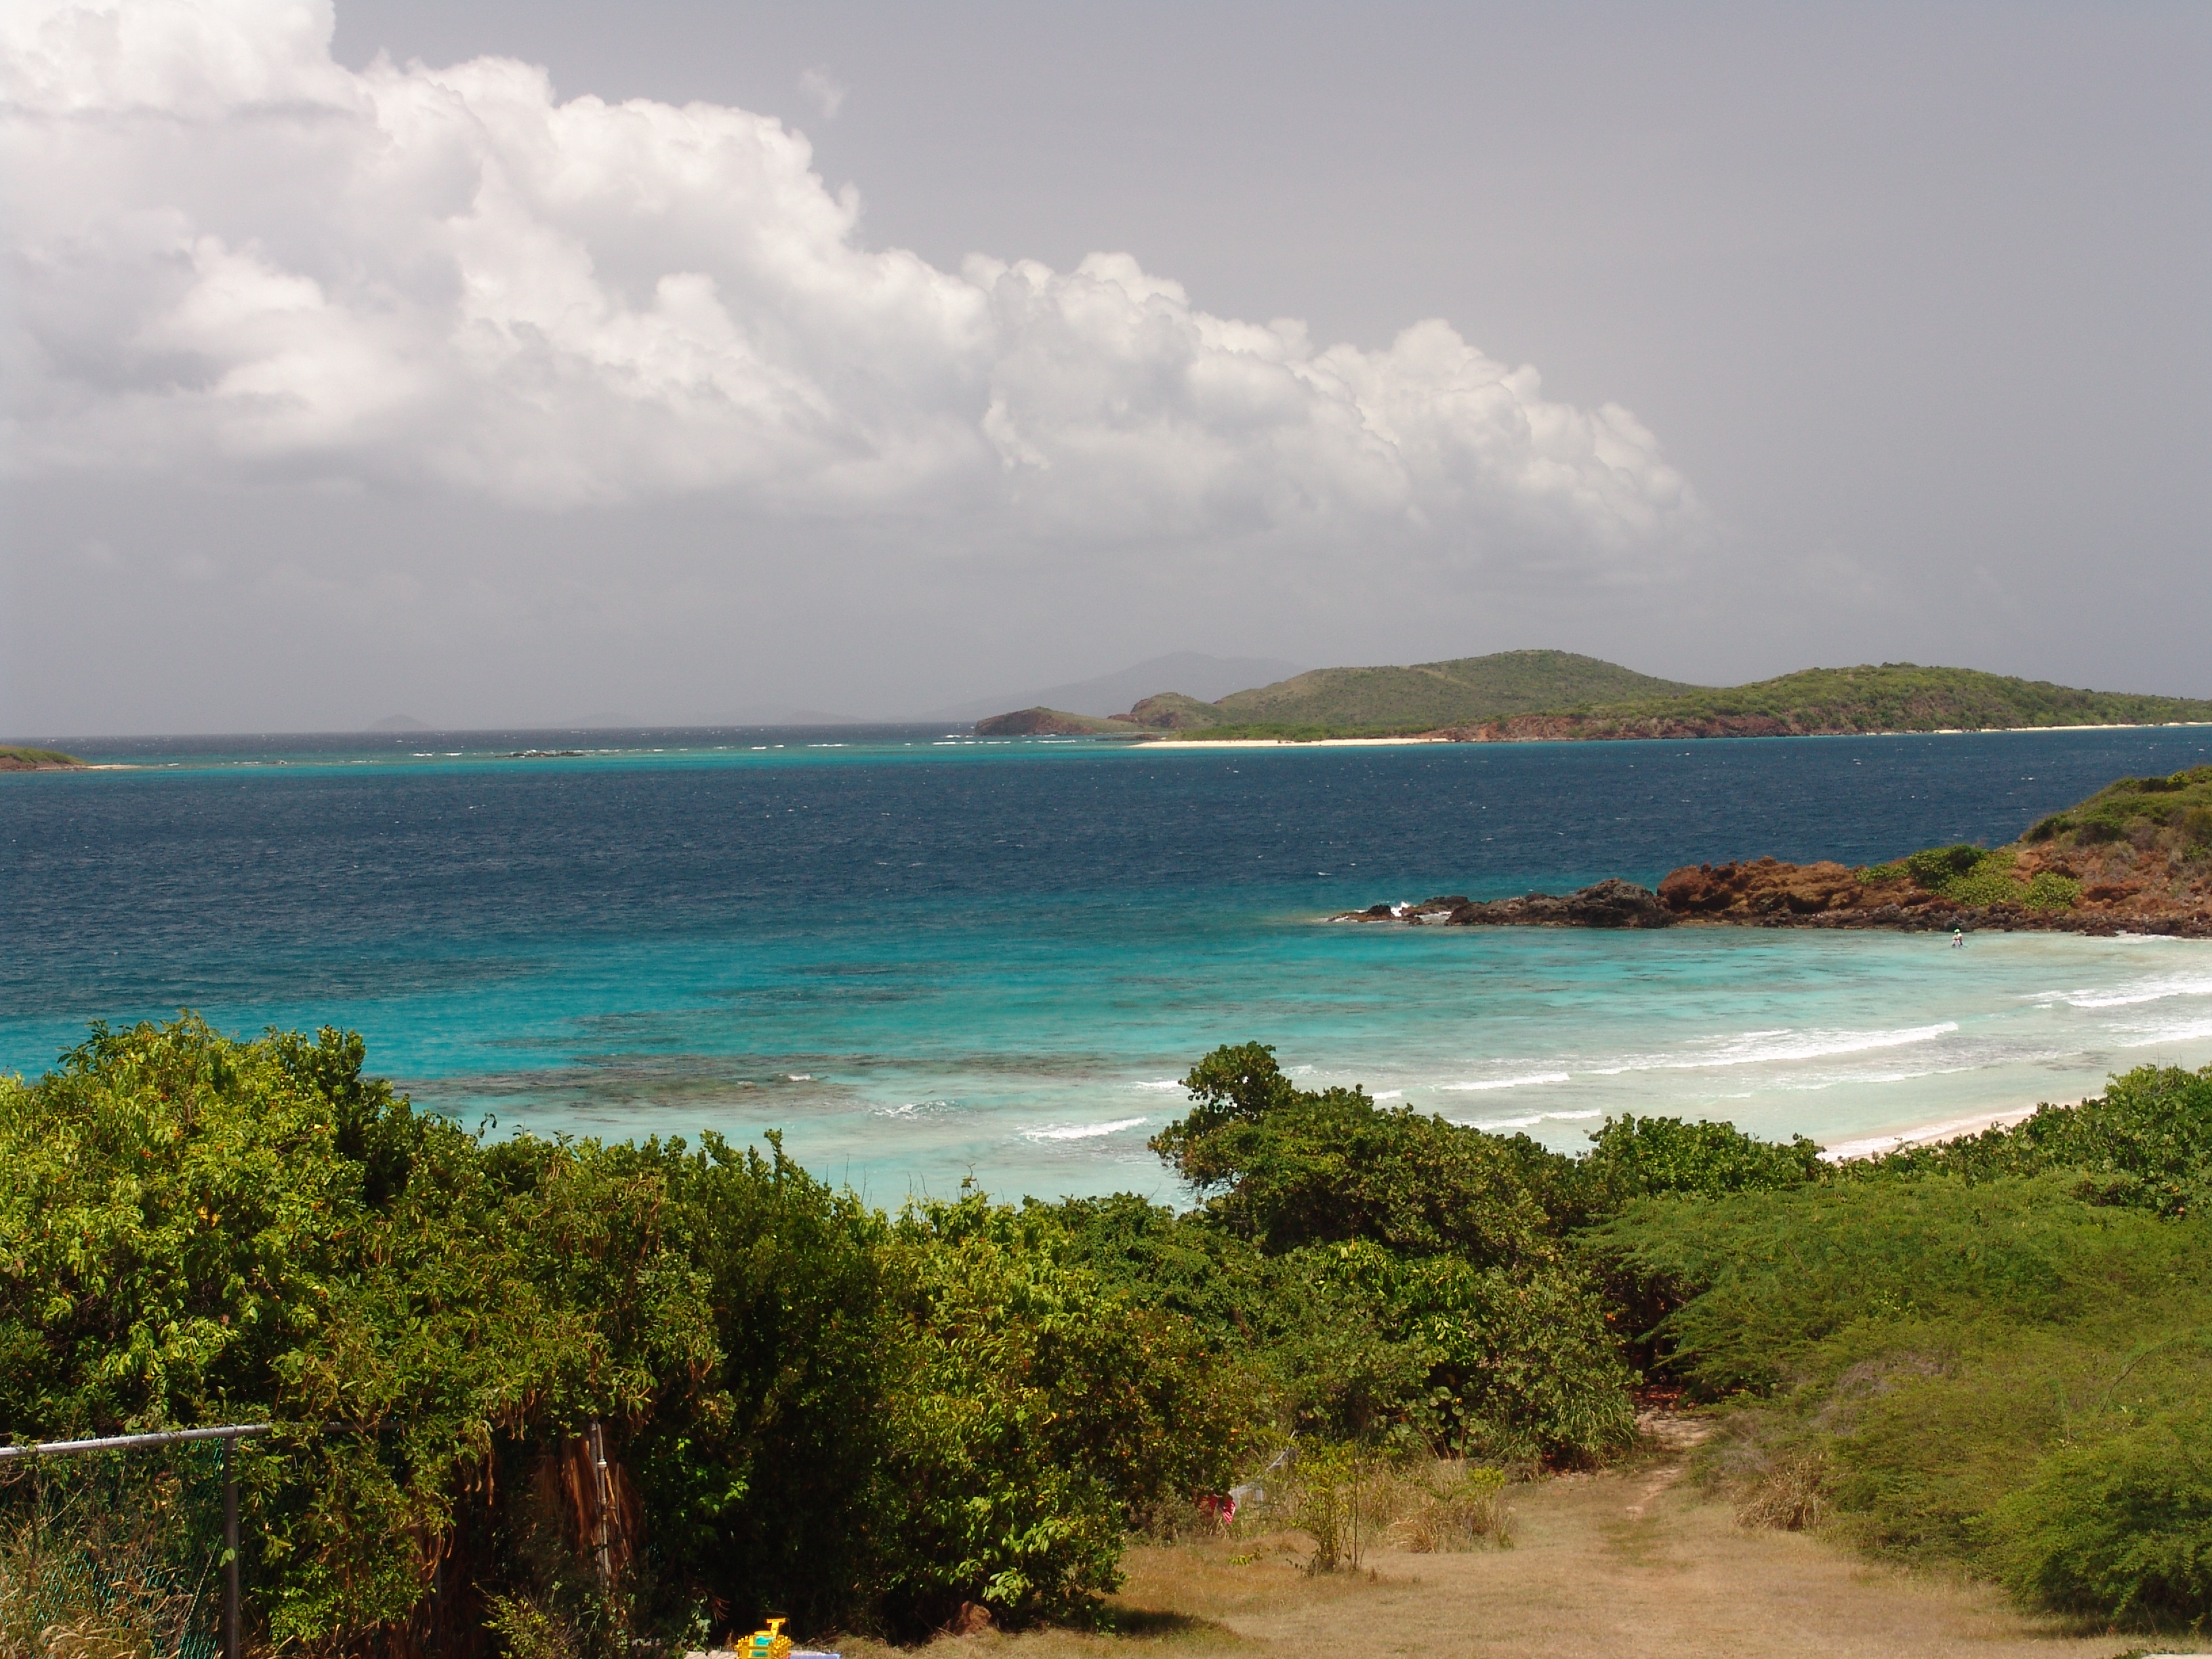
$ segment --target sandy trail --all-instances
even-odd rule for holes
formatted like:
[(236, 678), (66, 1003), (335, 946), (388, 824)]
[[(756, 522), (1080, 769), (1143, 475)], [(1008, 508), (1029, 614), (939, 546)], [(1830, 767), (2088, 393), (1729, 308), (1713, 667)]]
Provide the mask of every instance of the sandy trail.
[[(1675, 1433), (1645, 1462), (1613, 1474), (1549, 1480), (1516, 1492), (1514, 1550), (1433, 1556), (1378, 1551), (1364, 1573), (1311, 1579), (1290, 1562), (1302, 1538), (1133, 1549), (1127, 1563), (1130, 1582), (1118, 1601), (1127, 1633), (1112, 1637), (1049, 1631), (1010, 1637), (990, 1633), (933, 1644), (937, 1656), (1133, 1656), (1155, 1650), (1177, 1656), (1446, 1656), (1458, 1659), (2106, 1659), (2144, 1649), (2144, 1638), (2075, 1637), (2013, 1611), (1996, 1589), (1876, 1567), (1810, 1536), (1740, 1529), (1728, 1508), (1703, 1500), (1680, 1480), (1689, 1438)], [(852, 1642), (849, 1656), (890, 1651)]]

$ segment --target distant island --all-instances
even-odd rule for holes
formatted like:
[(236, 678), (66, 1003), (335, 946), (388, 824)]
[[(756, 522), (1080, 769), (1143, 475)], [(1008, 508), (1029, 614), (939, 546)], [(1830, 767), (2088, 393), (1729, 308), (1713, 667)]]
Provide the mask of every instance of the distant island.
[(2088, 690), (1970, 670), (1898, 663), (1835, 669), (1814, 668), (1734, 688), (1702, 687), (1657, 678), (1596, 659), (1565, 651), (1525, 650), (1413, 665), (1321, 669), (1208, 702), (1167, 690), (1143, 699), (1123, 715), (1101, 719), (1037, 707), (976, 721), (978, 735), (1089, 735), (1152, 740), (1319, 741), (1391, 737), (1454, 743), (1827, 735), (2212, 722), (2212, 700)]
[(1651, 890), (1615, 878), (1564, 896), (1538, 893), (1481, 903), (1455, 895), (1340, 913), (1334, 921), (1413, 925), (1647, 927), (1693, 925), (1938, 930), (2056, 931), (2212, 937), (2212, 765), (2158, 777), (2120, 779), (2070, 809), (2040, 819), (2016, 841), (1992, 850), (1964, 844), (1920, 850), (1890, 863), (1855, 868), (1827, 860), (1797, 866), (1774, 859), (1678, 867)]
[(57, 750), (17, 746), (0, 746), (0, 771), (25, 771), (87, 769), (87, 763), (76, 757)]

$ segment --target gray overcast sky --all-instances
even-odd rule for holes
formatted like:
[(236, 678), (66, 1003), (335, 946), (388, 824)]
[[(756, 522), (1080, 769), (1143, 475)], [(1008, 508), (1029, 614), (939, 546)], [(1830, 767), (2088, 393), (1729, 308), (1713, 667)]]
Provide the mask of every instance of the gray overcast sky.
[(779, 703), (890, 714), (1100, 672), (1177, 648), (1333, 664), (1555, 644), (1712, 684), (1822, 663), (1911, 658), (2118, 688), (2210, 695), (2212, 352), (2212, 7), (1157, 7), (436, 3), (292, 0), (146, 1), (101, 27), (100, 1), (10, 0), (0, 11), (8, 261), (0, 730), (15, 734), (353, 726), (398, 709), (446, 724), (714, 717)]

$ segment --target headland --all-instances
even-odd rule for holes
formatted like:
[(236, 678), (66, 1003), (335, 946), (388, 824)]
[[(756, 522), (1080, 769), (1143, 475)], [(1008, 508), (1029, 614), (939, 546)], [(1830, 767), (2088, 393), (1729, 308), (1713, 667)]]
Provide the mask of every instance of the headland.
[(71, 755), (57, 750), (20, 746), (0, 746), (0, 771), (91, 770), (86, 763)]
[(1410, 925), (1576, 927), (1626, 928), (1703, 926), (1861, 929), (2069, 932), (2107, 936), (2127, 933), (2212, 939), (2212, 765), (2163, 776), (2120, 779), (2075, 806), (2039, 820), (2016, 841), (1993, 849), (1966, 844), (1923, 849), (1881, 865), (1850, 866), (1828, 860), (1798, 865), (1771, 858), (1678, 867), (1651, 889), (1613, 878), (1563, 896), (1538, 893), (1481, 902), (1453, 894), (1339, 913), (1332, 921)]
[(1723, 737), (1867, 735), (2212, 723), (2212, 700), (2076, 689), (1968, 669), (1898, 663), (1805, 670), (1735, 687), (1713, 688), (1668, 681), (1573, 652), (1525, 650), (1410, 665), (1321, 669), (1208, 702), (1171, 690), (1152, 695), (1120, 714), (1093, 715), (1037, 706), (978, 720), (978, 736), (1085, 736), (1164, 742), (1313, 744), (1352, 739), (1466, 743), (1664, 740)]

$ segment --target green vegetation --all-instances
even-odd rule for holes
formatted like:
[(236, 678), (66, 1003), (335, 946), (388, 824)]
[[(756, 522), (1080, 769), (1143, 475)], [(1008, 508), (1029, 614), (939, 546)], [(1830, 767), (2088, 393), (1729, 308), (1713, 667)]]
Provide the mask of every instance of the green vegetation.
[(2053, 871), (2036, 871), (2026, 876), (2016, 873), (2017, 854), (2010, 848), (1985, 849), (1966, 843), (1916, 852), (1899, 861), (1862, 869), (1859, 878), (1868, 884), (1908, 878), (1922, 889), (1975, 908), (2009, 902), (2039, 910), (2071, 909), (2080, 897), (2081, 884), (2074, 878)]
[(2075, 910), (2087, 896), (2106, 903), (2145, 891), (2178, 912), (2203, 903), (2207, 877), (2212, 875), (2212, 765), (2158, 777), (2120, 779), (2070, 809), (2039, 820), (2014, 844), (1991, 850), (1965, 844), (1923, 849), (1896, 861), (1863, 868), (1858, 878), (1869, 884), (1909, 879), (1920, 889), (1975, 908), (2006, 902), (2039, 911)]
[(1000, 736), (1144, 735), (1144, 729), (1125, 720), (1091, 717), (1039, 706), (976, 721), (974, 729), (979, 736)]
[[(336, 1652), (410, 1632), (453, 1651), (596, 1656), (667, 1649), (784, 1613), (801, 1628), (922, 1635), (978, 1601), (1004, 1623), (1079, 1617), (1115, 1583), (1124, 1540), (1300, 1447), (1296, 1503), (1320, 1553), (1354, 1560), (1387, 1486), (1443, 1536), (1496, 1537), (1500, 1472), (1595, 1463), (1632, 1443), (1638, 1366), (1728, 1407), (1706, 1476), (1768, 1524), (1829, 1524), (1871, 1550), (1999, 1576), (2026, 1601), (2135, 1623), (2211, 1618), (2212, 1280), (2212, 1074), (2143, 1068), (2077, 1107), (2046, 1107), (2021, 1126), (1844, 1167), (1714, 1123), (1610, 1120), (1579, 1158), (1286, 1078), (1264, 1046), (1218, 1048), (1187, 1077), (1191, 1109), (1152, 1142), (1196, 1200), (1183, 1212), (1130, 1196), (1003, 1206), (975, 1191), (886, 1217), (814, 1181), (777, 1146), (481, 1139), (364, 1077), (361, 1040), (336, 1031), (233, 1042), (189, 1019), (93, 1035), (44, 1079), (0, 1081), (0, 1425), (21, 1438), (267, 1417), (279, 1431), (246, 1455), (249, 1583), (276, 1646)], [(605, 1436), (618, 1536), (603, 1570), (571, 1475), (592, 1425)], [(1980, 862), (1944, 848), (1937, 879), (1973, 879)]]
[[(1702, 688), (1666, 681), (1570, 652), (1521, 651), (1409, 666), (1325, 669), (1206, 703), (1170, 692), (1143, 702), (1124, 717), (1053, 727), (1057, 730), (1187, 732), (1205, 737), (1310, 741), (1329, 738), (1407, 735), (1519, 720), (1522, 737), (1609, 738), (1817, 734), (2212, 721), (2212, 701), (2085, 690), (1970, 670), (1899, 664), (1808, 670), (1734, 688)], [(2203, 838), (2212, 842), (2212, 811), (2208, 811)], [(1026, 711), (1001, 723), (1054, 711)]]
[(1692, 692), (1696, 688), (1646, 675), (1579, 653), (1551, 650), (1522, 650), (1400, 667), (1385, 666), (1316, 670), (1269, 686), (1235, 693), (1218, 701), (1223, 723), (1248, 727), (1392, 728), (1417, 730)]
[(2028, 1602), (2131, 1624), (2190, 1623), (2212, 1617), (2212, 1231), (2203, 1201), (2212, 1176), (2212, 1073), (2142, 1068), (2077, 1108), (2045, 1107), (2021, 1126), (1838, 1169), (1796, 1188), (1635, 1203), (1596, 1230), (1590, 1242), (1620, 1280), (1668, 1311), (1654, 1334), (1666, 1367), (1710, 1397), (1738, 1401), (1711, 1454), (1705, 1474), (1750, 1516), (1801, 1525), (1822, 1517), (1864, 1547), (1910, 1560), (1961, 1565), (2001, 1577)]
[(1130, 723), (1149, 728), (1189, 730), (1209, 728), (1224, 724), (1229, 718), (1219, 706), (1176, 692), (1164, 692), (1148, 696), (1134, 705), (1126, 718)]
[(2040, 819), (2022, 839), (2027, 843), (2083, 848), (2130, 842), (2141, 849), (2161, 840), (2197, 854), (2212, 851), (2212, 766), (2203, 766), (2162, 777), (2120, 779), (2069, 810)]
[[(972, 1195), (886, 1218), (818, 1184), (782, 1157), (673, 1143), (483, 1142), (362, 1078), (360, 1039), (333, 1032), (233, 1042), (192, 1020), (94, 1036), (35, 1084), (0, 1080), (0, 1424), (31, 1438), (267, 1417), (285, 1427), (249, 1458), (250, 1580), (277, 1644), (328, 1650), (383, 1628), (478, 1629), (499, 1606), (516, 1629), (557, 1626), (570, 1653), (617, 1652), (628, 1628), (688, 1640), (719, 1604), (740, 1622), (772, 1609), (817, 1626), (854, 1620), (899, 1632), (932, 1628), (970, 1598), (1017, 1618), (1061, 1611), (1110, 1583), (1127, 1515), (1139, 1504), (1225, 1480), (1241, 1443), (1228, 1371), (1175, 1322), (1121, 1298), (1068, 1255), (1063, 1235)], [(641, 1569), (610, 1586), (573, 1567), (574, 1518), (557, 1499), (561, 1460), (596, 1419), (649, 1527)]]
[(1965, 669), (1885, 664), (1840, 669), (1810, 669), (1742, 686), (1610, 704), (1585, 711), (1594, 721), (1630, 726), (1639, 723), (1771, 720), (1792, 732), (1820, 732), (2008, 729), (2087, 725), (2212, 721), (2212, 701), (2083, 690)]
[(0, 745), (0, 770), (82, 767), (85, 763), (75, 757), (58, 750), (17, 746)]
[[(1813, 669), (1732, 689), (1680, 688), (1660, 682), (1632, 696), (1585, 696), (1515, 706), (1474, 698), (1459, 703), (1413, 679), (1420, 670), (1328, 670), (1283, 683), (1285, 688), (1319, 680), (1316, 696), (1299, 702), (1252, 702), (1283, 688), (1235, 694), (1218, 706), (1232, 717), (1247, 713), (1237, 735), (1290, 738), (1392, 735), (1526, 716), (1559, 722), (1558, 737), (1613, 738), (1714, 735), (1839, 734), (1901, 731), (1974, 730), (2212, 720), (2212, 702), (2082, 690), (1968, 670), (1887, 664), (1844, 669)], [(1270, 725), (1249, 717), (1285, 712), (1286, 723)], [(1226, 726), (1206, 732), (1209, 738), (1231, 734)], [(1569, 653), (1504, 653), (1565, 657)]]

